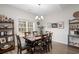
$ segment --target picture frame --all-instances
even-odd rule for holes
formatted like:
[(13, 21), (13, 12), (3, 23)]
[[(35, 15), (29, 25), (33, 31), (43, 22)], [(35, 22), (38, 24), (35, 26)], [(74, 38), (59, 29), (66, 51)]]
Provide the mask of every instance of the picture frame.
[(58, 23), (51, 23), (52, 28), (58, 28)]
[(13, 41), (13, 38), (12, 37), (8, 37), (8, 41)]
[(5, 43), (6, 41), (6, 39), (4, 38), (0, 38), (0, 43)]
[(58, 25), (59, 30), (60, 29), (64, 29), (64, 22), (59, 22)]

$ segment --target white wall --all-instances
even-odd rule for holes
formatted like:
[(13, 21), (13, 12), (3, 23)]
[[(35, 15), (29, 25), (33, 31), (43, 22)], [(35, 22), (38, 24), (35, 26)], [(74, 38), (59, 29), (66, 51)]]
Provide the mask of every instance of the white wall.
[[(15, 20), (15, 27), (16, 27), (16, 21), (21, 19), (25, 19), (29, 21), (34, 21), (35, 16), (29, 13), (28, 14), (28, 10), (27, 12), (16, 8), (6, 4), (2, 5), (0, 5), (0, 14), (5, 15), (9, 17), (10, 17)], [(15, 29), (16, 29), (16, 28), (15, 28)]]
[[(53, 39), (52, 40), (62, 43), (67, 44), (68, 42), (68, 34), (69, 26), (68, 22), (69, 24), (69, 19), (72, 19), (73, 17), (73, 12), (78, 11), (79, 11), (79, 5), (71, 5), (63, 7), (63, 5), (60, 5), (60, 10), (56, 9), (59, 11), (49, 14), (51, 15), (49, 15), (45, 17), (44, 24), (42, 25), (46, 26), (45, 31), (48, 30), (52, 32), (53, 32)], [(63, 21), (64, 23), (64, 29), (54, 28), (49, 27), (51, 28), (48, 28), (49, 25), (46, 24), (49, 23), (58, 23)]]
[(34, 22), (35, 16), (29, 13), (24, 11), (11, 6), (7, 5), (1, 5), (0, 3), (0, 14), (5, 15), (12, 18), (13, 20), (14, 18), (14, 24), (15, 34), (17, 34), (18, 30), (18, 20), (23, 19)]
[(29, 13), (19, 9), (11, 6), (9, 5), (5, 5), (7, 4), (3, 5), (0, 5), (0, 14), (5, 15), (12, 18), (13, 20), (14, 18), (15, 26), (15, 35), (17, 32), (16, 33), (17, 29), (17, 25), (18, 27), (17, 22), (18, 20), (23, 19), (30, 21), (34, 21), (35, 17), (35, 16)]
[[(42, 20), (45, 22), (42, 22), (44, 26), (46, 26), (45, 30), (48, 30), (53, 32), (54, 33), (53, 37), (54, 35), (54, 39), (52, 40), (62, 43), (67, 44), (68, 38), (68, 26), (69, 28), (68, 21), (69, 19), (74, 18), (72, 16), (73, 12), (78, 11), (79, 9), (79, 5), (69, 5), (65, 6), (61, 5), (59, 6), (59, 10), (57, 9), (58, 10), (52, 13), (52, 11), (50, 15), (48, 14), (49, 15), (45, 17), (45, 20)], [(18, 25), (17, 21), (22, 18), (23, 19), (29, 20), (30, 21), (34, 21), (35, 22), (34, 18), (35, 20), (35, 15), (32, 15), (32, 14), (19, 9), (12, 7), (8, 5), (0, 5), (0, 14), (2, 14), (12, 18), (15, 20), (15, 35), (17, 32), (17, 25), (18, 27), (17, 23)], [(57, 22), (57, 23), (61, 22), (62, 20), (64, 23), (64, 29), (55, 28), (57, 29), (53, 28), (55, 29), (51, 28), (47, 28), (47, 23), (52, 23)]]

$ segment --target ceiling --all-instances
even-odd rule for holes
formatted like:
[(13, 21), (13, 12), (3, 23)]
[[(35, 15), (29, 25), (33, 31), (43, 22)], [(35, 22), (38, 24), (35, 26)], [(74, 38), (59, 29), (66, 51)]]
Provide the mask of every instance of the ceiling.
[(41, 5), (37, 4), (9, 4), (12, 6), (20, 9), (25, 11), (26, 12), (32, 13), (33, 15), (38, 16), (45, 16), (50, 14), (53, 13), (61, 11), (63, 8), (68, 8), (68, 7), (73, 5), (65, 4), (39, 4)]
[(58, 4), (39, 4), (41, 5), (37, 4), (11, 4), (11, 6), (18, 8), (27, 12), (29, 12), (35, 15), (40, 16), (44, 16), (49, 14), (50, 13), (51, 13), (61, 10), (60, 5)]

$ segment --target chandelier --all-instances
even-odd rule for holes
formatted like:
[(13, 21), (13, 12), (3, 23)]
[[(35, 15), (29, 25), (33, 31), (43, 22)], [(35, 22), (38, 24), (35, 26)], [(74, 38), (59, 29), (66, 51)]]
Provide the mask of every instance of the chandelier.
[(43, 20), (45, 18), (42, 16), (38, 17), (40, 16), (36, 16), (35, 19), (38, 20)]

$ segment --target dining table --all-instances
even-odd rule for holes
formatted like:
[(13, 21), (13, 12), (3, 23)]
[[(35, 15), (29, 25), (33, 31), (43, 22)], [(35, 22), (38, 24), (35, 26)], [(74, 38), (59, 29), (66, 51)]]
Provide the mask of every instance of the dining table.
[[(31, 41), (36, 41), (42, 39), (42, 35), (35, 35), (37, 36), (33, 35), (29, 35), (25, 37), (24, 38)], [(45, 38), (48, 36), (45, 36), (47, 35), (43, 36)]]
[(34, 43), (40, 40), (42, 40), (42, 37), (39, 35), (35, 36), (33, 35), (29, 35), (25, 37), (24, 38), (27, 46), (28, 45), (32, 47), (34, 47)]
[(25, 37), (22, 37), (25, 39), (26, 45), (26, 46), (30, 46), (31, 48), (31, 53), (34, 53), (34, 49), (35, 45), (34, 43), (37, 41), (41, 40), (42, 37), (39, 35), (40, 36), (29, 35)]
[(43, 38), (47, 38), (47, 35), (45, 34), (43, 35), (35, 35), (37, 36), (33, 35), (29, 35), (24, 37), (26, 44), (26, 46), (30, 46), (31, 48), (31, 53), (36, 53), (33, 51), (37, 50), (34, 48), (37, 47), (38, 49), (38, 47), (43, 49), (45, 49), (43, 48), (47, 46), (45, 41), (47, 40), (43, 40)]
[(23, 38), (30, 40), (31, 41), (33, 41), (38, 40), (42, 38), (39, 34), (39, 36), (29, 35)]
[(39, 41), (41, 43), (47, 41), (42, 39), (45, 38), (47, 38), (46, 34), (43, 38), (42, 35), (36, 35), (38, 36), (30, 35), (25, 37), (24, 38), (27, 46), (28, 45), (32, 47), (34, 47), (36, 43), (38, 46), (39, 42), (38, 44)]

